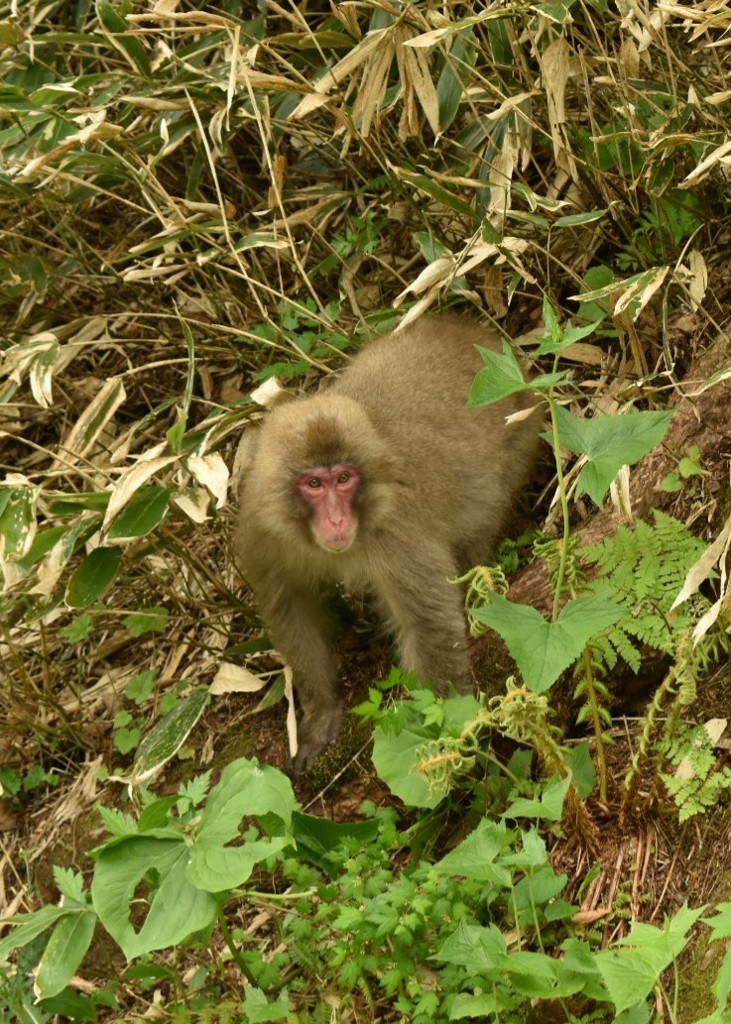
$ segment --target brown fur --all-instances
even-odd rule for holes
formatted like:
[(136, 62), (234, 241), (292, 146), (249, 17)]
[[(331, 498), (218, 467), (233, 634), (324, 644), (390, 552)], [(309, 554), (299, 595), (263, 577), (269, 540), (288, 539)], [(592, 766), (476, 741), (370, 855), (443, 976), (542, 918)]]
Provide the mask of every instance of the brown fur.
[[(479, 409), (465, 407), (473, 377), (484, 365), (475, 345), (501, 349), (497, 333), (456, 316), (425, 318), (398, 334), (388, 335), (367, 345), (331, 387), (323, 392), (275, 407), (257, 433), (250, 467), (244, 476), (234, 548), (237, 561), (253, 589), (273, 643), (291, 665), (302, 710), (297, 767), (310, 763), (325, 743), (336, 739), (342, 716), (330, 619), (320, 594), (331, 585), (339, 582), (354, 591), (370, 590), (396, 640), (401, 665), (432, 681), (443, 694), (451, 684), (464, 693), (471, 687), (461, 592), (447, 581), (490, 555), (531, 472), (539, 442), (540, 412), (507, 427), (504, 417), (536, 402), (528, 392)], [(338, 463), (355, 463), (363, 477), (357, 505), (359, 523), (356, 539), (348, 551), (336, 553), (317, 548), (310, 531), (307, 508), (297, 497), (293, 481), (304, 468)]]

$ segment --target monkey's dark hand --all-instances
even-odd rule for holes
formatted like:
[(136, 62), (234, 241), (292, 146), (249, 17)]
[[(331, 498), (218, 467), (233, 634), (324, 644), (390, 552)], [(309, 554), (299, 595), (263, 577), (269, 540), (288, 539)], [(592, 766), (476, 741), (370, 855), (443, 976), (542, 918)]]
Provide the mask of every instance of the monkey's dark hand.
[(293, 762), (294, 772), (296, 776), (311, 766), (315, 759), (326, 745), (337, 741), (341, 729), (343, 714), (343, 707), (339, 703), (327, 708), (319, 708), (313, 713), (305, 714), (298, 724), (298, 750)]

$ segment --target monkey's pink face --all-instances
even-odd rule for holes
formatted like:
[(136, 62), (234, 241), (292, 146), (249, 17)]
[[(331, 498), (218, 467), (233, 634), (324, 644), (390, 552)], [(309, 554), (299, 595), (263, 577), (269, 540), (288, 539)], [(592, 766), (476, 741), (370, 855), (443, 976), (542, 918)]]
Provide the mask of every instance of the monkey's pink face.
[(360, 484), (360, 474), (355, 466), (348, 464), (336, 464), (329, 467), (306, 468), (297, 478), (297, 490), (311, 511), (310, 526), (316, 543), (327, 552), (340, 553), (346, 551), (355, 539), (358, 526), (358, 518), (355, 506), (355, 500)]

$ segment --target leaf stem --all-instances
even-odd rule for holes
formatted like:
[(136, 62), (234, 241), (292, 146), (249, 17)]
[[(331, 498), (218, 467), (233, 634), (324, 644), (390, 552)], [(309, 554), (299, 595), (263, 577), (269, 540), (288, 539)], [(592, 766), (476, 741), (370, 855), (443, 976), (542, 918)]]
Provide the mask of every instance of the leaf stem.
[[(562, 463), (559, 428), (556, 413), (555, 389), (551, 388), (548, 393), (548, 401), (551, 419), (552, 439), (563, 522), (563, 534), (560, 549), (560, 558), (554, 593), (551, 621), (556, 623), (560, 610), (560, 602), (565, 578), (570, 532), (569, 508)], [(554, 372), (557, 368), (558, 356), (554, 361)]]
[(225, 941), (239, 969), (251, 985), (257, 987), (259, 984), (242, 957), (235, 943), (223, 912), (223, 908), (220, 905), (217, 912), (217, 920)]

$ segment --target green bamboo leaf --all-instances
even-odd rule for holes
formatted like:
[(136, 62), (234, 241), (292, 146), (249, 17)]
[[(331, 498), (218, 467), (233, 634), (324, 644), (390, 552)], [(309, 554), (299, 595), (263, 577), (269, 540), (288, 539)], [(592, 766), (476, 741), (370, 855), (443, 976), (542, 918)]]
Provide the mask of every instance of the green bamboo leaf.
[(70, 579), (67, 589), (65, 599), (67, 605), (72, 608), (84, 608), (96, 602), (112, 583), (119, 569), (123, 553), (121, 548), (102, 546), (92, 551), (77, 568)]
[(112, 525), (107, 535), (110, 540), (117, 540), (145, 536), (155, 529), (165, 517), (169, 507), (172, 489), (153, 484), (140, 489), (125, 507)]
[(412, 173), (400, 168), (395, 168), (396, 172), (404, 182), (422, 191), (446, 207), (473, 221), (475, 217), (475, 212), (469, 203), (465, 202), (461, 195), (451, 192), (425, 175)]
[(152, 776), (179, 750), (198, 721), (209, 701), (209, 694), (207, 688), (197, 688), (185, 699), (181, 701), (166, 715), (157, 724), (139, 745), (130, 780), (133, 784), (139, 784)]
[(91, 908), (79, 907), (69, 911), (58, 922), (54, 929), (41, 959), (35, 983), (38, 999), (50, 998), (60, 993), (67, 985), (76, 972), (90, 946), (97, 920), (96, 914)]
[(105, 33), (114, 46), (128, 58), (134, 69), (146, 77), (150, 77), (151, 69), (148, 54), (142, 42), (130, 34), (126, 19), (122, 16), (108, 0), (96, 0), (96, 10)]
[(578, 214), (562, 216), (555, 221), (555, 227), (560, 227), (575, 226), (593, 222), (602, 218), (608, 213), (607, 209), (600, 209)]
[(2, 498), (2, 510), (0, 514), (0, 556), (7, 558), (14, 555), (16, 559), (24, 555), (31, 545), (35, 532), (35, 508), (39, 489), (30, 485), (22, 484), (14, 487), (0, 489), (0, 498)]
[(476, 49), (472, 41), (473, 33), (471, 28), (455, 34), (453, 44), (446, 59), (437, 84), (437, 93), (439, 108), (440, 131), (445, 131), (454, 120), (470, 76), (471, 68), (476, 58)]

